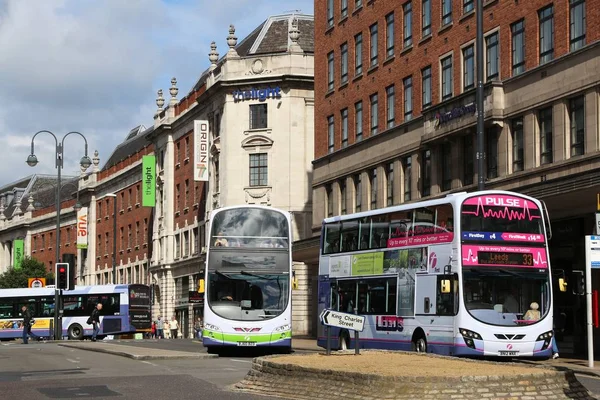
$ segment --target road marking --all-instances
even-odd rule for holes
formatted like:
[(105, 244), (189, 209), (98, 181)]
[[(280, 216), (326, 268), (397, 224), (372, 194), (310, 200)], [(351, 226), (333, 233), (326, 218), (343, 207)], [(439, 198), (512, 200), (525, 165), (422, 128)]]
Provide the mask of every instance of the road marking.
[(231, 359), (231, 361), (236, 362), (246, 363), (250, 363), (253, 361), (245, 360), (235, 359)]
[(158, 366), (158, 365), (148, 361), (140, 361), (143, 363), (154, 366)]
[(72, 363), (79, 363), (80, 361), (75, 360), (67, 358), (66, 359), (66, 360)]

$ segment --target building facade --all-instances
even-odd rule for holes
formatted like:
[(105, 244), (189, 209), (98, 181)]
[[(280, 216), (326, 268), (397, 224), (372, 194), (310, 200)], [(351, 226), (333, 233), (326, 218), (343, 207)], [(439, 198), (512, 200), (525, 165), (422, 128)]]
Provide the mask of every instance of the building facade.
[[(214, 41), (209, 54), (210, 68), (202, 73), (194, 88), (181, 100), (175, 99), (178, 91), (173, 84), (169, 91), (171, 98), (165, 109), (161, 91), (158, 96), (154, 131), (151, 136), (157, 156), (158, 191), (153, 236), (152, 279), (159, 287), (160, 299), (154, 312), (170, 318), (174, 314), (182, 326), (182, 336), (189, 337), (192, 333), (193, 320), (202, 315), (202, 304), (190, 304), (188, 292), (196, 290), (204, 274), (206, 237), (210, 211), (225, 206), (247, 204), (269, 205), (292, 213), (294, 238), (303, 239), (311, 235), (311, 181), (313, 149), (314, 98), (313, 25), (312, 16), (292, 14), (271, 16), (239, 43), (232, 25), (229, 30), (227, 54), (220, 58)], [(208, 121), (210, 171), (207, 180), (194, 180), (194, 148), (200, 144), (194, 142), (194, 121)], [(294, 331), (305, 335), (309, 328), (307, 313), (309, 302), (308, 289), (304, 283), (308, 278), (309, 271), (303, 263), (296, 263), (295, 270), (301, 284), (294, 294)]]
[[(315, 3), (316, 72), (315, 83), (315, 154), (313, 184), (313, 233), (318, 236), (322, 218), (440, 196), (453, 192), (477, 190), (475, 88), (477, 83), (475, 59), (476, 24), (473, 1), (352, 1), (328, 0)], [(504, 2), (484, 0), (484, 92), (486, 188), (515, 190), (546, 201), (556, 236), (550, 245), (553, 268), (568, 271), (584, 269), (583, 235), (592, 234), (598, 181), (596, 171), (600, 164), (600, 76), (595, 72), (600, 65), (600, 0)], [(557, 298), (557, 312), (564, 312), (569, 320), (563, 345), (576, 351), (585, 326), (574, 300)], [(304, 242), (305, 252), (315, 259), (315, 239)]]

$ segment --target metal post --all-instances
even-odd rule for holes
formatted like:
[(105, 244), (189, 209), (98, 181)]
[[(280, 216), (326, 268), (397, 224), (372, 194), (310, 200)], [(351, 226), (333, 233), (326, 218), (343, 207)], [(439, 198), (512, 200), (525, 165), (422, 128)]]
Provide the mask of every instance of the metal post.
[(117, 267), (116, 260), (117, 244), (116, 246), (117, 240), (117, 196), (115, 192), (114, 201), (114, 207), (113, 230), (113, 245), (112, 268), (113, 266), (112, 274), (112, 278), (113, 284), (117, 284), (117, 275), (116, 271)]
[(594, 368), (594, 348), (593, 325), (592, 298), (592, 275), (591, 271), (592, 255), (592, 237), (586, 235), (585, 240), (586, 261), (585, 264), (585, 291), (586, 295), (587, 337), (588, 363), (588, 368)]
[(58, 284), (56, 264), (60, 262), (60, 211), (61, 200), (60, 196), (62, 161), (62, 146), (57, 143), (56, 150), (57, 185), (56, 190), (56, 228), (55, 271), (55, 285), (54, 316), (54, 339), (58, 340), (62, 339), (62, 323), (59, 316), (60, 310), (60, 297), (61, 291)]
[(326, 339), (327, 343), (326, 344), (326, 355), (330, 355), (331, 353), (331, 329), (329, 326), (325, 326), (326, 332)]
[(360, 354), (359, 345), (359, 331), (355, 331), (355, 355), (359, 355)]
[(478, 179), (478, 190), (483, 190), (485, 187), (485, 161), (486, 157), (485, 153), (484, 122), (484, 99), (483, 77), (484, 79), (483, 43), (484, 39), (483, 34), (483, 0), (477, 0), (476, 7), (476, 61), (477, 75), (476, 103), (477, 115), (477, 157)]

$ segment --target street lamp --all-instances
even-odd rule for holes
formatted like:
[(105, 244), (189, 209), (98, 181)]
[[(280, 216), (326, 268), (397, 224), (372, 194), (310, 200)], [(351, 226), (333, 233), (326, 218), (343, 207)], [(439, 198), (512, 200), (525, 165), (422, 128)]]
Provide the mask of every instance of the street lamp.
[(485, 186), (485, 163), (484, 126), (484, 102), (483, 73), (484, 69), (483, 44), (484, 40), (483, 31), (483, 0), (477, 0), (476, 7), (476, 56), (477, 80), (476, 99), (477, 121), (477, 158), (478, 180), (478, 190), (484, 190)]
[(113, 193), (105, 195), (108, 197), (114, 197), (113, 203), (114, 207), (113, 224), (113, 240), (112, 263), (112, 283), (117, 285), (117, 276), (116, 271), (117, 267), (116, 260), (117, 245), (116, 247), (117, 235), (117, 194)]
[[(85, 151), (84, 156), (80, 159), (80, 164), (85, 170), (91, 166), (92, 162), (88, 155), (88, 145), (87, 140), (83, 134), (74, 131), (66, 133), (60, 141), (54, 133), (46, 130), (42, 130), (34, 134), (31, 143), (31, 152), (26, 161), (29, 166), (34, 167), (38, 164), (38, 159), (34, 150), (34, 141), (37, 135), (41, 133), (49, 133), (55, 140), (55, 166), (57, 170), (56, 201), (56, 236), (55, 265), (59, 262), (60, 256), (60, 208), (61, 200), (60, 196), (61, 182), (61, 173), (63, 166), (64, 144), (66, 138), (72, 134), (78, 135), (82, 137), (85, 143)], [(59, 310), (61, 297), (60, 299), (61, 290), (57, 288), (55, 283), (54, 321), (54, 339), (62, 338), (62, 325)]]

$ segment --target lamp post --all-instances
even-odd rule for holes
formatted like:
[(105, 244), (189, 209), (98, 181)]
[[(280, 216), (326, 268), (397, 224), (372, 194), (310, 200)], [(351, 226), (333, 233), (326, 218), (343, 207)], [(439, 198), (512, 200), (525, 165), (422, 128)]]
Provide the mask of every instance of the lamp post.
[[(42, 130), (34, 134), (31, 143), (31, 152), (26, 161), (29, 166), (33, 167), (38, 164), (38, 159), (34, 150), (34, 141), (37, 135), (41, 133), (49, 133), (55, 140), (55, 166), (57, 170), (56, 201), (56, 235), (55, 264), (59, 262), (60, 256), (60, 209), (61, 200), (60, 196), (61, 182), (61, 172), (63, 167), (64, 145), (65, 139), (72, 134), (76, 134), (82, 137), (85, 143), (85, 152), (80, 161), (80, 165), (86, 170), (93, 163), (88, 156), (88, 145), (87, 140), (83, 134), (73, 131), (65, 134), (60, 141), (54, 133), (46, 130)], [(61, 290), (56, 287), (56, 275), (55, 277), (55, 290), (54, 313), (54, 340), (62, 338), (62, 325), (59, 311), (60, 305), (60, 298)]]
[(476, 102), (477, 118), (477, 155), (478, 177), (478, 190), (483, 190), (485, 187), (485, 163), (484, 126), (484, 102), (483, 73), (484, 69), (483, 44), (484, 39), (483, 34), (483, 0), (477, 0), (476, 9), (476, 55), (477, 77)]
[(108, 197), (113, 197), (114, 214), (113, 217), (113, 234), (112, 269), (112, 283), (117, 285), (117, 276), (116, 271), (117, 267), (116, 262), (116, 256), (117, 248), (116, 244), (117, 238), (117, 194), (113, 193), (105, 195)]

